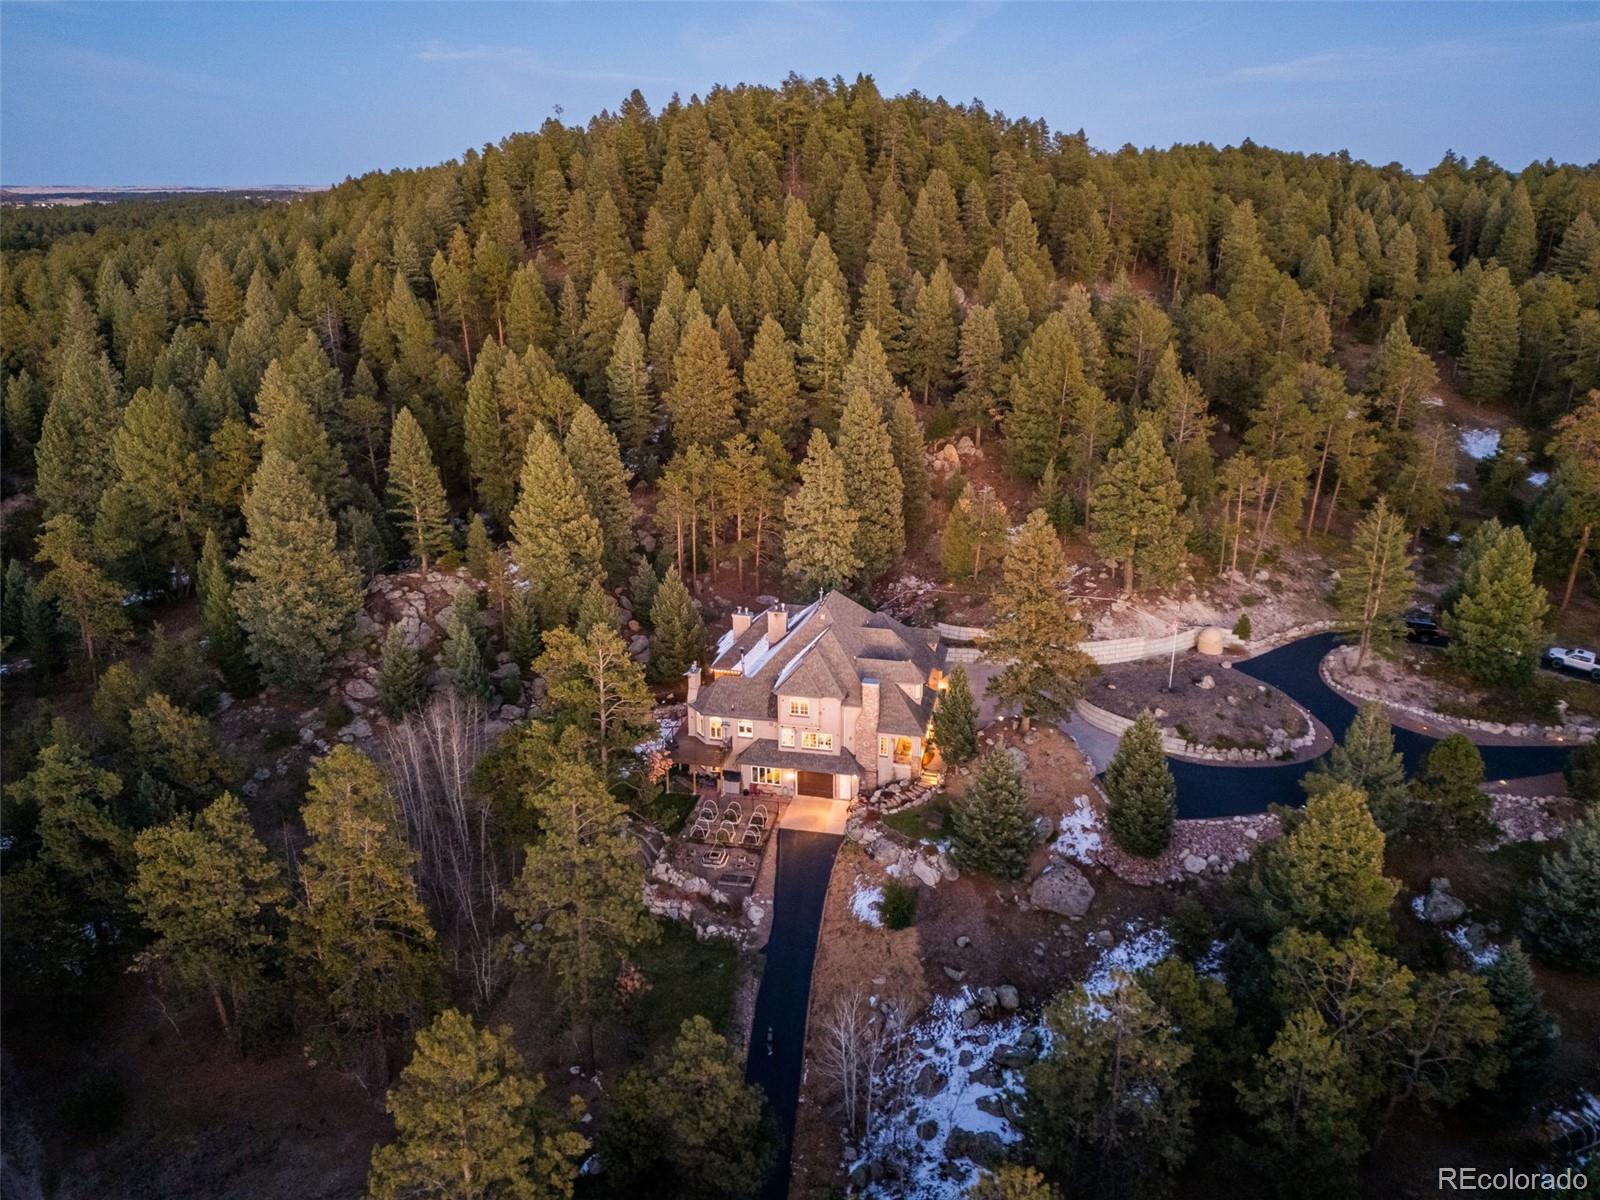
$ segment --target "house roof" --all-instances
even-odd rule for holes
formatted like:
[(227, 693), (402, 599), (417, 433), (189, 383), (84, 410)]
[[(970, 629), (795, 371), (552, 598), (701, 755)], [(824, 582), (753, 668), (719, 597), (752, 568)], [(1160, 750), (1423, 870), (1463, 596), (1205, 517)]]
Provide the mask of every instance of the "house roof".
[(739, 757), (739, 766), (758, 766), (833, 774), (860, 775), (861, 769), (857, 760), (849, 751), (843, 750), (836, 753), (825, 753), (781, 748), (774, 739), (759, 739), (751, 744)]
[[(726, 671), (742, 665), (743, 675), (722, 674), (701, 687), (693, 708), (709, 715), (775, 718), (777, 694), (839, 699), (847, 707), (860, 705), (862, 677), (875, 678), (888, 685), (923, 685), (938, 662), (938, 634), (906, 625), (885, 614), (871, 612), (839, 592), (830, 592), (809, 607), (792, 614), (785, 635), (776, 643), (766, 645), (766, 615), (756, 615), (749, 630), (734, 639), (725, 634), (712, 668)], [(896, 720), (919, 707), (907, 698)], [(896, 686), (883, 688), (884, 695), (901, 690)], [(923, 718), (913, 732), (920, 733), (927, 723)]]
[(925, 692), (921, 703), (914, 702), (900, 687), (885, 687), (880, 690), (880, 707), (878, 733), (901, 736), (918, 737), (925, 735), (932, 708), (932, 694)]

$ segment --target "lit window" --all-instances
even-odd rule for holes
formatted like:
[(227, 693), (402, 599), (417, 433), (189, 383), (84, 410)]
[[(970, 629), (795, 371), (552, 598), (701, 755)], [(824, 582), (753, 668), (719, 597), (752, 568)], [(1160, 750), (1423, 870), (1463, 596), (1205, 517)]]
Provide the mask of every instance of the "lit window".
[(808, 730), (803, 733), (801, 745), (803, 749), (831, 751), (833, 747), (833, 737), (830, 733)]
[(809, 701), (805, 699), (791, 699), (789, 702), (789, 715), (797, 717), (809, 717)]
[(737, 733), (740, 738), (753, 738), (754, 734), (753, 721), (747, 720), (739, 720), (737, 726)]
[(780, 769), (768, 767), (750, 767), (750, 782), (757, 785), (778, 785), (781, 781)]
[(795, 744), (795, 730), (791, 727), (782, 727), (780, 731), (780, 746), (787, 748), (793, 748)]
[(723, 723), (721, 718), (717, 717), (711, 717), (708, 722), (708, 736), (713, 740), (721, 739), (723, 735)]
[(880, 757), (887, 757), (890, 753), (890, 739), (886, 736), (880, 735), (879, 742), (879, 753)]

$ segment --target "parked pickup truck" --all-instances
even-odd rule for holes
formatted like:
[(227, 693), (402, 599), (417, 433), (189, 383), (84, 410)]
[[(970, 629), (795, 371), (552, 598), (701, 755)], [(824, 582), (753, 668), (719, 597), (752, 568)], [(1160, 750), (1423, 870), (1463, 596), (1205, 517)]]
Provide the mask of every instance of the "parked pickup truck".
[(1550, 667), (1561, 668), (1595, 677), (1600, 676), (1600, 664), (1595, 651), (1587, 649), (1552, 647), (1545, 653), (1545, 664)]
[(1403, 617), (1409, 636), (1412, 640), (1428, 644), (1441, 644), (1447, 642), (1448, 638), (1440, 624), (1437, 609), (1432, 606), (1417, 606), (1408, 610)]

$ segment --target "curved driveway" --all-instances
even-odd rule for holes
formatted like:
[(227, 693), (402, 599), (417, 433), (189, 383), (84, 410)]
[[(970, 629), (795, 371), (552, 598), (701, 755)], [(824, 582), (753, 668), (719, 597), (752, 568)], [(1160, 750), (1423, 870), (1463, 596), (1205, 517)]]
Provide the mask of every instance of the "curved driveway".
[[(1187, 818), (1219, 817), (1263, 812), (1271, 803), (1298, 804), (1305, 798), (1298, 784), (1317, 759), (1273, 767), (1242, 768), (1168, 758), (1177, 786), (1179, 816)], [(1330, 633), (1306, 637), (1251, 659), (1235, 662), (1233, 669), (1280, 689), (1328, 726), (1337, 741), (1342, 739), (1356, 711), (1355, 706), (1323, 682), (1318, 664), (1339, 641), (1338, 635)], [(1500, 780), (1547, 774), (1561, 770), (1570, 752), (1569, 748), (1545, 746), (1497, 746), (1481, 745), (1487, 779)], [(1437, 739), (1397, 726), (1392, 726), (1395, 744), (1404, 757), (1408, 771), (1416, 771)]]

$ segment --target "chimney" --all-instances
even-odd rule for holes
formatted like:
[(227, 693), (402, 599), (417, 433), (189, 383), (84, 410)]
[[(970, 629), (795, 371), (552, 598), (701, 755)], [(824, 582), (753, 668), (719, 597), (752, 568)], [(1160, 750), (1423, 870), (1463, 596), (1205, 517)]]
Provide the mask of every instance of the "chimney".
[(750, 628), (754, 616), (748, 609), (741, 607), (735, 609), (732, 614), (732, 632), (736, 639), (741, 636)]
[(864, 793), (875, 789), (879, 784), (878, 766), (879, 762), (878, 734), (881, 702), (880, 683), (876, 677), (861, 677), (861, 707), (857, 719), (854, 739), (856, 758), (861, 767), (861, 786)]
[(767, 640), (769, 645), (774, 645), (784, 637), (787, 631), (788, 615), (786, 607), (782, 604), (778, 604), (767, 610), (765, 615), (767, 623)]
[(692, 664), (685, 673), (688, 682), (686, 702), (692, 705), (696, 699), (701, 686), (701, 670), (698, 662)]

